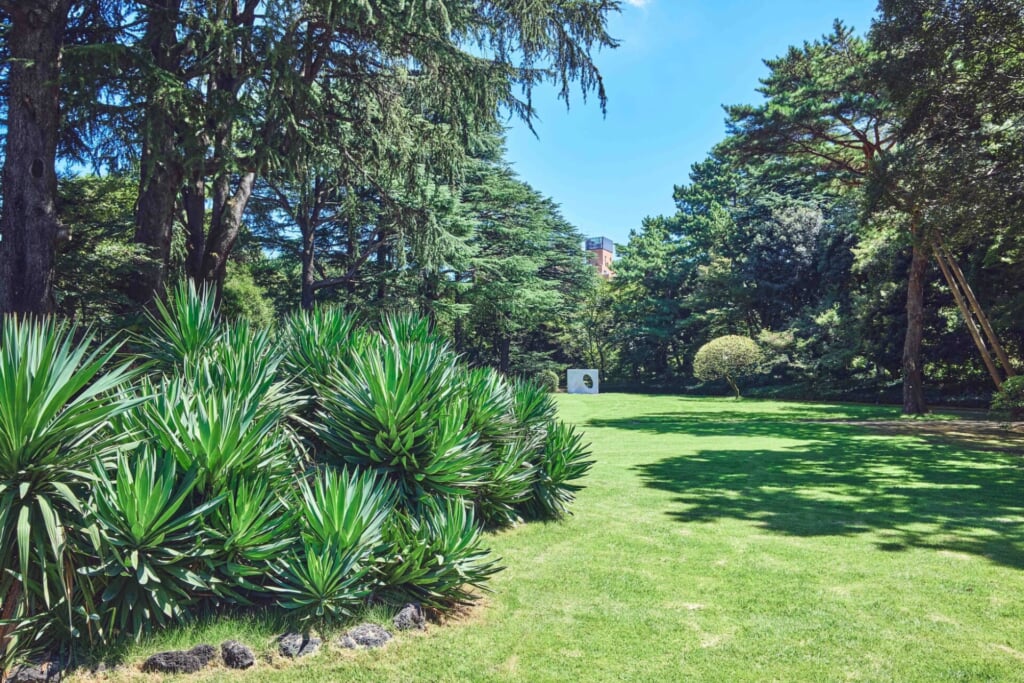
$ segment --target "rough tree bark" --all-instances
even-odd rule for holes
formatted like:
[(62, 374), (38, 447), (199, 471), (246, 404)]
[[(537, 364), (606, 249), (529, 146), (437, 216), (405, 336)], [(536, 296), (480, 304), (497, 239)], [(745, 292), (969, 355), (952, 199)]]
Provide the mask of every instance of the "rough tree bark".
[[(129, 296), (141, 306), (149, 306), (154, 298), (163, 297), (169, 261), (173, 226), (178, 194), (184, 178), (183, 163), (176, 142), (175, 113), (166, 99), (154, 95), (145, 105), (144, 116), (143, 147), (140, 168), (140, 182), (135, 222), (134, 242), (142, 247), (144, 259), (139, 260), (130, 281)], [(148, 22), (142, 45), (150, 52), (153, 66), (160, 71), (172, 73), (179, 69), (177, 31), (181, 0), (153, 0), (148, 8)]]
[(0, 226), (0, 311), (43, 314), (53, 307), (52, 290), (53, 266), (56, 249), (69, 236), (58, 219), (56, 206), (57, 186), (55, 163), (60, 116), (59, 101), (60, 56), (71, 0), (4, 0), (0, 6), (11, 18), (10, 31), (7, 35), (10, 57), (6, 148), (2, 187), (4, 203)]
[(908, 414), (922, 414), (927, 412), (927, 406), (924, 399), (923, 386), (922, 356), (921, 351), (924, 323), (924, 294), (925, 276), (930, 259), (922, 246), (915, 241), (912, 250), (912, 255), (908, 278), (908, 285), (906, 306), (907, 316), (907, 324), (902, 361), (903, 379), (903, 413)]

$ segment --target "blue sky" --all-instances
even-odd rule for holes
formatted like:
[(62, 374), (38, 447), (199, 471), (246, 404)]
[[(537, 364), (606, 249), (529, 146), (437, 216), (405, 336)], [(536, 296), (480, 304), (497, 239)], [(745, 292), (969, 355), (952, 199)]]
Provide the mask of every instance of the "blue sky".
[(724, 137), (724, 113), (720, 105), (756, 102), (758, 79), (767, 73), (762, 60), (783, 54), (788, 46), (825, 35), (836, 17), (864, 33), (869, 27), (878, 0), (625, 0), (622, 13), (611, 18), (611, 34), (623, 42), (620, 48), (599, 53), (596, 60), (603, 74), (609, 95), (607, 118), (602, 118), (596, 99), (584, 103), (576, 92), (568, 112), (549, 87), (536, 92), (534, 97), (540, 120), (535, 123), (537, 138), (519, 121), (512, 121), (508, 136), (508, 158), (521, 178), (561, 205), (564, 216), (587, 236), (606, 236), (621, 244), (646, 215), (674, 214), (673, 185), (686, 183), (689, 169)]

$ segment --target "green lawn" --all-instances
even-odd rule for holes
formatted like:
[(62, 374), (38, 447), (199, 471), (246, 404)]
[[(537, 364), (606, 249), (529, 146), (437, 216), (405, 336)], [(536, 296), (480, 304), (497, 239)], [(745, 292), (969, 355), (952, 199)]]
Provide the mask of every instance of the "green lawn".
[[(1019, 455), (1005, 449), (975, 450), (909, 436), (876, 435), (856, 424), (814, 423), (819, 419), (896, 418), (895, 410), (886, 408), (605, 394), (560, 397), (562, 417), (581, 426), (592, 441), (596, 463), (571, 519), (563, 523), (527, 526), (494, 536), (491, 543), (506, 565), (485, 605), (460, 622), (419, 636), (404, 636), (385, 651), (347, 654), (332, 650), (291, 666), (262, 664), (238, 679), (253, 681), (509, 680), (764, 681), (1007, 681), (1024, 679), (1024, 476)], [(162, 638), (130, 652), (129, 663), (159, 648), (225, 637), (235, 625), (222, 623)], [(246, 633), (271, 650), (259, 626)]]

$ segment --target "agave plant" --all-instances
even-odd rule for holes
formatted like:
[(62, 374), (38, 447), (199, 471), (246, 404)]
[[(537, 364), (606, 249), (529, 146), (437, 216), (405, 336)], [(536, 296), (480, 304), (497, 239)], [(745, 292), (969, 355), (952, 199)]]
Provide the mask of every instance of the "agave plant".
[(148, 314), (149, 329), (145, 335), (140, 335), (136, 340), (142, 350), (143, 355), (154, 360), (165, 370), (184, 367), (201, 358), (212, 348), (222, 333), (220, 318), (217, 312), (214, 294), (208, 287), (197, 290), (191, 279), (180, 283), (171, 293), (166, 304), (156, 298), (156, 314)]
[(302, 548), (280, 564), (276, 577), (276, 590), (281, 596), (279, 604), (286, 609), (295, 611), (303, 618), (313, 618), (326, 623), (346, 618), (373, 590), (373, 576), (370, 572), (379, 551), (384, 525), (392, 510), (394, 489), (371, 474), (325, 470), (314, 474), (312, 482), (303, 481), (300, 486), (301, 496), (300, 513)]
[(309, 479), (302, 480), (299, 487), (301, 496), (300, 517), (303, 538), (308, 546), (333, 543), (343, 548), (370, 548), (379, 542), (384, 523), (394, 504), (394, 487), (371, 473), (342, 470), (325, 469), (317, 472)]
[(282, 339), (284, 358), (282, 372), (299, 383), (303, 387), (313, 391), (320, 382), (347, 361), (351, 351), (362, 343), (365, 334), (356, 325), (355, 317), (335, 307), (319, 307), (310, 312), (304, 311), (293, 314), (286, 320)]
[(382, 318), (380, 326), (380, 335), (388, 342), (395, 345), (401, 345), (411, 343), (424, 343), (438, 345), (445, 345), (445, 339), (434, 328), (429, 319), (409, 312), (387, 314)]
[(329, 461), (375, 470), (397, 484), (404, 505), (413, 505), (432, 496), (467, 495), (480, 484), (488, 456), (487, 450), (467, 426), (468, 405), (457, 398), (459, 372), (456, 358), (443, 345), (416, 342), (391, 343), (378, 338), (353, 356), (342, 372), (333, 374), (318, 388), (324, 407), (317, 413), (320, 424), (319, 437), (325, 445), (325, 456)]
[(334, 544), (326, 544), (291, 555), (283, 562), (276, 577), (275, 589), (280, 595), (278, 603), (282, 608), (293, 612), (301, 619), (312, 619), (322, 623), (333, 623), (349, 618), (371, 593), (370, 566), (364, 554), (357, 550), (341, 548)]
[(516, 420), (514, 412), (513, 393), (505, 378), (495, 370), (489, 367), (462, 371), (459, 381), (458, 399), (467, 403), (467, 428), (478, 436), (481, 442), (491, 445), (506, 443), (515, 437)]
[(60, 605), (69, 612), (78, 557), (76, 530), (82, 529), (84, 502), (95, 479), (93, 463), (109, 463), (133, 435), (111, 431), (111, 422), (134, 405), (121, 388), (135, 373), (124, 365), (103, 371), (118, 349), (117, 345), (102, 345), (91, 351), (93, 339), (89, 333), (76, 343), (74, 329), (52, 321), (19, 320), (8, 316), (0, 325), (0, 602), (3, 606), (0, 629), (0, 652), (13, 646), (9, 638), (20, 620), (30, 620)]
[(491, 465), (483, 477), (484, 481), (474, 493), (473, 501), (475, 505), (477, 514), (485, 526), (491, 528), (498, 528), (510, 526), (522, 520), (519, 508), (529, 500), (532, 494), (537, 474), (536, 468), (531, 461), (537, 449), (529, 443), (519, 439), (510, 442), (496, 445), (492, 448), (490, 461)]
[[(139, 427), (160, 450), (173, 454), (183, 469), (197, 469), (197, 488), (203, 495), (211, 497), (225, 491), (233, 478), (263, 472), (278, 478), (287, 478), (295, 463), (295, 445), (288, 430), (283, 426), (284, 404), (264, 404), (263, 395), (257, 388), (242, 389), (206, 380), (197, 382), (194, 377), (166, 377), (142, 383), (142, 393), (150, 398), (134, 414)], [(238, 377), (238, 383), (259, 382), (258, 377)]]
[(447, 498), (442, 501), (431, 501), (423, 505), (420, 515), (396, 516), (388, 528), (386, 537), (389, 543), (387, 558), (381, 570), (383, 584), (396, 600), (410, 600), (441, 609), (469, 603), (477, 598), (472, 589), (486, 590), (489, 579), (503, 568), (481, 544), (481, 532), (471, 509), (458, 499)]
[(100, 531), (96, 549), (101, 563), (88, 571), (103, 582), (102, 621), (110, 634), (132, 634), (136, 639), (156, 626), (163, 626), (189, 617), (189, 607), (195, 604), (200, 594), (213, 590), (207, 577), (194, 570), (212, 555), (202, 521), (204, 516), (221, 504), (223, 497), (217, 497), (193, 506), (189, 497), (197, 483), (196, 469), (181, 474), (173, 456), (145, 447), (130, 460), (123, 455), (117, 460), (116, 478), (111, 479), (104, 468), (97, 466), (94, 472), (97, 483), (91, 517)]
[(535, 518), (559, 518), (566, 515), (577, 491), (584, 487), (576, 482), (584, 477), (593, 465), (593, 461), (589, 459), (589, 446), (583, 442), (582, 435), (571, 426), (556, 420), (549, 425), (545, 439), (541, 447), (535, 451), (534, 462), (536, 473), (534, 480), (532, 495), (522, 507), (527, 516)]
[(208, 561), (218, 579), (212, 588), (220, 595), (238, 603), (249, 603), (251, 598), (268, 596), (268, 576), (275, 570), (279, 558), (294, 550), (298, 541), (296, 511), (288, 506), (287, 499), (291, 486), (278, 490), (280, 483), (269, 476), (257, 474), (256, 476), (236, 476), (229, 483), (224, 494), (225, 500), (206, 518), (210, 539), (211, 555)]
[(530, 381), (519, 381), (515, 384), (514, 395), (514, 405), (513, 409), (518, 426), (518, 432), (523, 439), (539, 441), (545, 439), (548, 427), (555, 419), (557, 409), (552, 395), (544, 388)]

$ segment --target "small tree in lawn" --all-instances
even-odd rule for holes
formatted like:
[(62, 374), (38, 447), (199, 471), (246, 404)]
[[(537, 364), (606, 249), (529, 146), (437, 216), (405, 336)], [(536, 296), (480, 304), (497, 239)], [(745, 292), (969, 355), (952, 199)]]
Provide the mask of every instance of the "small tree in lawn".
[(695, 356), (693, 362), (694, 376), (703, 381), (712, 381), (724, 378), (735, 392), (736, 398), (740, 399), (740, 391), (736, 382), (736, 378), (757, 373), (760, 369), (762, 354), (758, 346), (751, 338), (734, 335), (728, 335), (714, 339), (701, 347)]

